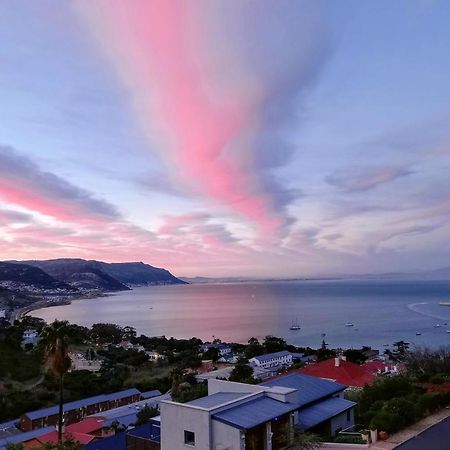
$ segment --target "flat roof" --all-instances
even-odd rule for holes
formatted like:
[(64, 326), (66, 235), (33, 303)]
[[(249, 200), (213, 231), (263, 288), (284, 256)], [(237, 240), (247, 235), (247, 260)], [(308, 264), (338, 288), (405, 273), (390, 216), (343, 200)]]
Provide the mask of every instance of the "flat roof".
[(241, 399), (253, 394), (248, 392), (246, 393), (219, 392), (214, 394), (199, 398), (192, 401), (186, 403), (186, 405), (195, 406), (204, 408), (208, 409), (212, 409), (227, 403)]
[(294, 411), (298, 408), (298, 404), (283, 402), (270, 398), (266, 396), (262, 396), (248, 401), (239, 405), (230, 408), (212, 415), (213, 419), (242, 430), (247, 430), (276, 418), (280, 416)]

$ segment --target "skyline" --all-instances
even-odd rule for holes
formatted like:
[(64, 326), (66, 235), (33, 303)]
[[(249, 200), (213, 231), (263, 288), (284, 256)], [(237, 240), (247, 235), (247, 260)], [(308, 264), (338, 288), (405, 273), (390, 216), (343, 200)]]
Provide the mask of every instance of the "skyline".
[(109, 261), (140, 261), (166, 268), (178, 276), (234, 276), (289, 277), (338, 273), (361, 273), (433, 269), (449, 265), (450, 205), (450, 101), (450, 27), (450, 5), (440, 1), (360, 2), (281, 2), (161, 1), (124, 3), (119, 0), (62, 2), (42, 0), (5, 2), (0, 5), (2, 49), (0, 139), (0, 249), (3, 259), (34, 259), (76, 257)]

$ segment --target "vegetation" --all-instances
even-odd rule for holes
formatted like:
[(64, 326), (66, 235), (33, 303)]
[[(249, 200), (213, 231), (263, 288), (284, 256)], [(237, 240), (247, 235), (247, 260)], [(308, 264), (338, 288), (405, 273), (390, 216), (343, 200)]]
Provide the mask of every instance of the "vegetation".
[[(77, 442), (75, 442), (72, 440), (64, 440), (56, 444), (46, 443), (39, 447), (33, 447), (37, 450), (82, 450), (83, 446)], [(7, 444), (6, 447), (7, 450), (25, 450), (24, 444)]]
[(292, 444), (287, 448), (294, 450), (319, 450), (322, 446), (320, 437), (314, 434), (302, 431), (296, 428), (294, 428), (292, 439)]
[(67, 321), (61, 321), (55, 320), (54, 322), (43, 329), (40, 334), (41, 340), (41, 344), (44, 348), (47, 365), (50, 371), (58, 377), (59, 389), (59, 401), (58, 424), (58, 442), (62, 442), (63, 422), (64, 385), (63, 387), (64, 376), (71, 367), (71, 360), (68, 354), (69, 348), (70, 334), (71, 330)]
[(137, 414), (137, 420), (135, 424), (137, 427), (137, 425), (141, 425), (147, 423), (153, 417), (157, 416), (159, 413), (158, 409), (155, 407), (152, 407), (146, 406), (140, 410)]
[(255, 384), (256, 382), (253, 376), (253, 369), (249, 366), (240, 361), (235, 366), (231, 372), (229, 379), (231, 381), (239, 382), (244, 383)]

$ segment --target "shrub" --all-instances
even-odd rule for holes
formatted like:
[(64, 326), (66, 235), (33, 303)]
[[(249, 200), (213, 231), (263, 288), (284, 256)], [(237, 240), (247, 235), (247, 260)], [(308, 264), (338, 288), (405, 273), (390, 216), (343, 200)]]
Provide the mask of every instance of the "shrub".
[(367, 443), (361, 436), (357, 435), (338, 435), (334, 440), (334, 442), (338, 443), (359, 444), (365, 444)]
[(385, 431), (389, 433), (392, 433), (400, 429), (401, 425), (401, 419), (397, 416), (389, 412), (382, 411), (377, 414), (373, 418), (370, 423), (370, 429), (376, 429), (380, 431)]

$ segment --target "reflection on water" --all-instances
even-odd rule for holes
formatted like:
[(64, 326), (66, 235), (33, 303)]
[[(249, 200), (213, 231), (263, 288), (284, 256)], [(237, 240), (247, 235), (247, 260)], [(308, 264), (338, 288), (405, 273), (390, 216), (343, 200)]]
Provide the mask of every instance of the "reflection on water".
[[(261, 338), (268, 334), (280, 336), (297, 345), (318, 347), (321, 342), (323, 333), (331, 347), (357, 347), (363, 345), (369, 345), (382, 349), (383, 345), (402, 339), (418, 345), (438, 346), (450, 344), (450, 333), (445, 333), (450, 327), (450, 307), (439, 306), (438, 302), (449, 298), (450, 282), (362, 281), (304, 281), (299, 282), (253, 283), (143, 287), (106, 297), (75, 301), (71, 305), (46, 308), (32, 313), (49, 321), (57, 318), (88, 326), (98, 322), (109, 322), (134, 326), (139, 333), (187, 338), (195, 336), (205, 340), (211, 339), (215, 336), (227, 341), (245, 342), (252, 336)], [(293, 320), (297, 319), (301, 327), (297, 332), (289, 330)], [(354, 327), (345, 327), (346, 322), (354, 323)], [(416, 332), (422, 332), (421, 336), (416, 336)]]

